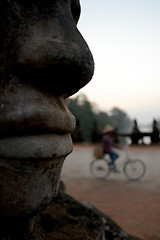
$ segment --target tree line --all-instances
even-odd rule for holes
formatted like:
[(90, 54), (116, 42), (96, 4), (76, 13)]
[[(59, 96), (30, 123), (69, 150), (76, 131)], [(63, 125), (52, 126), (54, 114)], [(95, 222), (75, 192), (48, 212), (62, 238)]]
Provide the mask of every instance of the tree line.
[(116, 107), (112, 108), (111, 112), (107, 112), (101, 111), (96, 108), (95, 109), (95, 104), (91, 103), (88, 99), (86, 95), (82, 94), (80, 94), (74, 98), (70, 98), (69, 101), (68, 106), (70, 110), (76, 118), (76, 127), (72, 134), (73, 141), (78, 142), (95, 142), (99, 140), (101, 138), (103, 130), (106, 125), (110, 125), (114, 127), (117, 131), (123, 132), (127, 132), (131, 129), (133, 124), (133, 120), (130, 118), (126, 112)]

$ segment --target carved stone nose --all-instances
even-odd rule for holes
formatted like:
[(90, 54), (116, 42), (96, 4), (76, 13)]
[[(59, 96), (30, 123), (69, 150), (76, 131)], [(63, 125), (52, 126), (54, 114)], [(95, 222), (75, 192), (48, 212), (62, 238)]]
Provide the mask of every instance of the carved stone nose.
[[(28, 36), (21, 40), (22, 44), (19, 53), (18, 59), (18, 63), (16, 68), (16, 73), (20, 75), (21, 79), (32, 84), (36, 87), (55, 94), (60, 95), (64, 95), (69, 96), (76, 92), (90, 81), (92, 77), (94, 69), (94, 63), (92, 55), (85, 41), (77, 29), (75, 23), (71, 22), (69, 26), (65, 26), (65, 23), (63, 26), (56, 22), (47, 20), (45, 25), (40, 24), (29, 29), (25, 35)], [(60, 29), (55, 33), (52, 29)]]

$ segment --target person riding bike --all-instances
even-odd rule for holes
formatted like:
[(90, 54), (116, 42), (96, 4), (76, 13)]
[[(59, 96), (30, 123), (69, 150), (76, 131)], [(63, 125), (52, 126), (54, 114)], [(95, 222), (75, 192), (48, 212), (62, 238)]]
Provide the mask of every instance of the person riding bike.
[(102, 145), (104, 153), (105, 154), (109, 154), (110, 158), (111, 158), (111, 162), (109, 164), (110, 168), (115, 172), (119, 172), (119, 171), (116, 166), (115, 162), (118, 158), (119, 157), (118, 153), (113, 150), (113, 148), (123, 149), (122, 148), (122, 147), (114, 142), (112, 138), (113, 136), (113, 134), (115, 130), (112, 126), (108, 125), (104, 128), (102, 140)]

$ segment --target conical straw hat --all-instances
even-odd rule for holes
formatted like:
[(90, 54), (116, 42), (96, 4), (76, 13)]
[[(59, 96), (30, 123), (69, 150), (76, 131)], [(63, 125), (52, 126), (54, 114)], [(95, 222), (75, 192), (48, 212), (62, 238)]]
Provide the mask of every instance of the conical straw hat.
[(114, 130), (114, 128), (112, 126), (108, 125), (106, 126), (105, 127), (103, 131), (103, 133), (107, 133), (115, 131)]

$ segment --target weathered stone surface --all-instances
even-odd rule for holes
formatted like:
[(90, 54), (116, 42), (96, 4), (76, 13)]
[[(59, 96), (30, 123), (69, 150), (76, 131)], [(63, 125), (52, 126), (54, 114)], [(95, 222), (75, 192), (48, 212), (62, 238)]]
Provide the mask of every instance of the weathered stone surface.
[(59, 191), (58, 195), (52, 202), (49, 206), (38, 215), (30, 219), (24, 220), (18, 220), (13, 221), (13, 219), (8, 220), (8, 218), (5, 222), (3, 218), (0, 223), (0, 239), (7, 240), (68, 240), (133, 240), (141, 240), (138, 238), (130, 235), (126, 233), (113, 221), (106, 215), (97, 209), (89, 203), (83, 203), (76, 200), (66, 193), (63, 185), (63, 191)]
[(32, 215), (41, 210), (49, 204), (57, 192), (59, 184), (61, 169), (66, 156), (72, 151), (72, 143), (70, 135), (75, 126), (75, 119), (68, 109), (66, 99), (88, 83), (91, 79), (94, 71), (94, 63), (92, 55), (87, 44), (77, 28), (77, 24), (80, 14), (80, 5), (79, 0), (73, 1), (61, 0), (0, 0), (0, 100), (0, 216), (25, 218)]
[[(141, 240), (138, 238), (130, 235), (126, 233), (113, 221), (107, 216), (93, 206), (87, 203), (82, 203), (74, 199), (66, 193), (60, 191), (57, 197), (47, 209), (43, 212), (42, 216), (42, 220), (43, 229), (45, 229), (46, 236), (52, 237), (57, 240), (83, 240), (81, 239), (90, 240)], [(45, 223), (43, 226), (43, 222)]]
[(62, 239), (65, 240), (83, 240), (81, 239), (90, 240), (94, 239), (97, 240), (102, 240), (103, 236), (103, 228), (104, 230), (103, 222), (100, 216), (99, 216), (91, 209), (85, 206), (81, 203), (77, 201), (67, 194), (63, 192), (60, 192), (57, 197), (47, 209), (41, 215), (43, 230), (44, 228), (47, 239), (51, 239), (58, 240)]
[(123, 229), (121, 229), (119, 225), (115, 222), (108, 216), (96, 208), (92, 205), (88, 203), (83, 203), (86, 207), (92, 209), (93, 212), (100, 216), (103, 221), (104, 227), (104, 240), (141, 240), (138, 237), (132, 236), (123, 231)]

